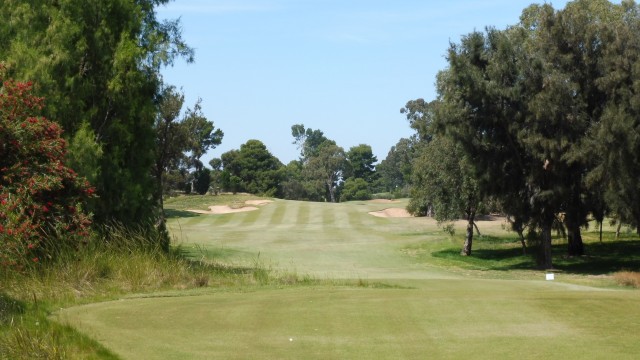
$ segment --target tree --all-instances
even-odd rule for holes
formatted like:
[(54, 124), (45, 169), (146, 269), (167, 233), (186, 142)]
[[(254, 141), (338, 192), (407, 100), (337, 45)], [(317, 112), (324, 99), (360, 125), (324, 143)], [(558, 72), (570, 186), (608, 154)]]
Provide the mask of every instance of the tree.
[(440, 104), (437, 100), (429, 103), (421, 99), (410, 101), (401, 112), (406, 113), (411, 125), (416, 131), (422, 144), (418, 151), (419, 156), (414, 160), (412, 195), (408, 209), (413, 215), (425, 215), (431, 211), (438, 222), (453, 221), (464, 217), (467, 221), (467, 228), (464, 245), (461, 254), (466, 256), (471, 255), (476, 214), (481, 203), (476, 176), (466, 154), (462, 150), (461, 146), (450, 137), (443, 133), (438, 134), (434, 132), (433, 122), (437, 117)]
[(301, 152), (301, 156), (300, 160), (305, 164), (312, 157), (318, 156), (320, 145), (326, 141), (328, 141), (323, 132), (319, 130), (314, 130), (310, 128), (305, 128), (304, 124), (296, 124), (291, 127), (292, 135), (295, 138), (293, 143), (297, 145)]
[(212, 158), (209, 162), (211, 169), (211, 186), (213, 190), (215, 195), (217, 195), (222, 185), (222, 165), (223, 167), (222, 159), (218, 158)]
[(84, 122), (70, 141), (66, 158), (67, 165), (76, 171), (78, 175), (86, 179), (92, 184), (98, 181), (100, 160), (103, 154), (102, 146), (96, 140), (96, 136), (88, 123)]
[(48, 98), (48, 105), (43, 114), (59, 122), (68, 138), (73, 138), (84, 122), (90, 125), (95, 141), (103, 152), (98, 161), (95, 183), (99, 197), (95, 205), (95, 219), (99, 222), (117, 221), (126, 225), (152, 224), (161, 213), (155, 202), (156, 184), (150, 176), (154, 164), (155, 150), (155, 134), (153, 130), (156, 110), (154, 102), (161, 86), (160, 68), (171, 64), (177, 56), (192, 61), (193, 51), (182, 40), (178, 21), (160, 21), (156, 18), (155, 7), (166, 4), (169, 0), (97, 0), (19, 1), (9, 0), (3, 2), (0, 12), (0, 58), (5, 60), (9, 74), (17, 79), (32, 79), (38, 84), (37, 91)]
[[(188, 193), (194, 191), (199, 194), (205, 194), (209, 189), (211, 174), (205, 169), (199, 159), (206, 151), (220, 144), (224, 135), (220, 129), (215, 130), (214, 124), (206, 119), (201, 111), (200, 100), (197, 101), (193, 109), (188, 109), (181, 119), (180, 115), (184, 101), (184, 95), (180, 93), (173, 86), (169, 86), (164, 89), (159, 97), (158, 110), (155, 124), (156, 140), (156, 148), (155, 165), (153, 173), (157, 183), (157, 198), (162, 209), (163, 205), (162, 194), (170, 190), (167, 186), (166, 176), (174, 178), (171, 182), (174, 186), (188, 186)], [(195, 167), (195, 171), (189, 175), (189, 167)]]
[(369, 183), (365, 180), (361, 178), (348, 178), (344, 183), (340, 196), (340, 201), (363, 200), (367, 200), (371, 199), (371, 193), (369, 189)]
[[(639, 27), (637, 6), (630, 1), (618, 6), (603, 0), (578, 0), (568, 4), (565, 9), (556, 11), (549, 5), (534, 5), (524, 10), (520, 23), (503, 31), (488, 28), (485, 33), (475, 32), (463, 37), (460, 44), (452, 44), (448, 53), (449, 68), (438, 75), (438, 91), (443, 110), (434, 123), (438, 132), (451, 135), (469, 157), (477, 175), (481, 192), (495, 197), (508, 213), (518, 215), (513, 225), (521, 229), (527, 221), (540, 231), (541, 250), (540, 265), (549, 268), (553, 266), (551, 256), (551, 230), (561, 213), (568, 233), (568, 254), (579, 255), (583, 253), (580, 229), (585, 223), (588, 210), (602, 218), (606, 200), (614, 204), (616, 199), (633, 198), (637, 192), (633, 178), (637, 148), (634, 144), (637, 121), (634, 105), (634, 67), (637, 57), (638, 44), (634, 37)], [(630, 210), (635, 205), (621, 201), (615, 206), (618, 213)], [(620, 166), (634, 169), (630, 171), (617, 171)], [(604, 199), (597, 193), (607, 188)], [(600, 155), (594, 156), (594, 149), (599, 149)], [(598, 144), (603, 139), (606, 149)]]
[(376, 170), (381, 179), (382, 185), (385, 191), (394, 192), (399, 191), (408, 195), (408, 189), (411, 183), (412, 165), (413, 161), (416, 156), (416, 150), (417, 140), (415, 136), (410, 138), (401, 138), (396, 145), (391, 147), (385, 159), (381, 161)]
[(257, 140), (250, 140), (241, 146), (239, 150), (233, 150), (222, 155), (222, 164), (224, 169), (223, 186), (236, 191), (241, 191), (268, 196), (275, 196), (279, 194), (279, 186), (282, 179), (282, 164), (276, 157), (272, 155), (261, 141)]
[(304, 176), (304, 166), (302, 162), (298, 160), (293, 160), (283, 168), (283, 180), (281, 183), (281, 194), (284, 199), (294, 200), (315, 201), (323, 201), (325, 193), (321, 183), (316, 187), (317, 182), (310, 178)]
[(316, 179), (325, 189), (328, 195), (326, 199), (331, 202), (337, 202), (336, 191), (338, 183), (346, 166), (346, 156), (344, 150), (332, 141), (324, 141), (318, 148), (318, 155), (310, 158), (303, 172), (311, 179)]
[(190, 165), (198, 171), (203, 170), (203, 165), (199, 159), (209, 150), (214, 148), (221, 143), (224, 133), (219, 129), (215, 129), (214, 123), (206, 118), (202, 112), (201, 99), (198, 100), (192, 109), (188, 108), (184, 119), (182, 123), (188, 135), (188, 139), (185, 145), (186, 151), (190, 153), (189, 160)]
[(162, 209), (163, 207), (163, 198), (162, 194), (169, 190), (165, 187), (167, 173), (177, 170), (184, 157), (185, 147), (188, 142), (188, 134), (185, 127), (181, 125), (179, 117), (184, 101), (184, 95), (176, 91), (174, 86), (164, 88), (159, 98), (158, 112), (155, 120), (156, 143), (155, 165), (153, 171), (153, 175), (156, 181), (156, 190), (161, 193), (155, 194)]
[(61, 138), (62, 130), (58, 124), (40, 116), (44, 105), (43, 99), (32, 95), (32, 84), (17, 82), (10, 80), (5, 81), (0, 66), (0, 267), (18, 270), (23, 269), (27, 266), (55, 256), (60, 248), (78, 246), (86, 236), (90, 222), (90, 215), (86, 213), (86, 202), (92, 195), (94, 191), (87, 182), (64, 164), (64, 159), (67, 143)]
[(640, 43), (637, 34), (640, 29), (640, 10), (637, 4), (625, 1), (617, 8), (619, 19), (600, 24), (604, 27), (602, 40), (607, 46), (603, 49), (601, 63), (603, 76), (598, 80), (599, 87), (606, 95), (607, 101), (600, 120), (594, 127), (594, 131), (589, 132), (586, 148), (590, 150), (586, 155), (594, 160), (595, 164), (587, 176), (587, 183), (603, 195), (602, 201), (617, 220), (619, 225), (626, 223), (636, 228), (636, 232), (640, 235), (640, 185), (636, 178), (640, 171), (640, 105), (637, 100), (637, 90), (640, 85), (639, 69), (636, 64), (640, 63)]
[(359, 178), (364, 180), (369, 184), (373, 184), (377, 177), (375, 169), (375, 164), (378, 160), (372, 151), (371, 146), (365, 144), (361, 144), (353, 147), (352, 146), (346, 154), (346, 158), (349, 166), (347, 176), (344, 178)]
[(209, 191), (211, 180), (211, 175), (209, 170), (203, 168), (203, 169), (195, 171), (193, 175), (194, 176), (193, 185), (193, 190), (200, 195), (204, 195)]

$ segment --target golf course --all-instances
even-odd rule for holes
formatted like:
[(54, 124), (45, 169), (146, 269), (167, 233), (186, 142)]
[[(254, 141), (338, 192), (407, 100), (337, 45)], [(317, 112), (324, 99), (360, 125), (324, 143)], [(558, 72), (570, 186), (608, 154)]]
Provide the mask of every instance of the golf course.
[[(640, 353), (640, 293), (616, 284), (610, 273), (614, 267), (608, 258), (597, 258), (569, 259), (558, 258), (554, 280), (546, 280), (547, 272), (534, 270), (532, 255), (523, 255), (516, 233), (506, 232), (504, 218), (486, 217), (477, 222), (482, 236), (476, 236), (472, 257), (459, 256), (465, 225), (460, 221), (453, 236), (446, 232), (431, 218), (406, 217), (402, 211), (407, 201), (358, 201), (335, 204), (280, 200), (255, 202), (251, 210), (215, 214), (207, 202), (191, 203), (179, 199), (166, 204), (173, 244), (190, 257), (247, 273), (247, 283), (237, 286), (209, 284), (200, 288), (131, 295), (115, 300), (61, 309), (52, 318), (80, 330), (123, 359), (517, 359), (635, 359)], [(584, 233), (588, 250), (598, 246), (597, 256), (605, 249), (617, 250), (608, 237), (601, 245), (594, 229)], [(564, 239), (554, 239), (554, 251), (563, 254)], [(242, 196), (229, 209), (249, 207)], [(637, 240), (627, 240), (629, 246), (637, 246)], [(616, 254), (624, 264), (625, 254)]]

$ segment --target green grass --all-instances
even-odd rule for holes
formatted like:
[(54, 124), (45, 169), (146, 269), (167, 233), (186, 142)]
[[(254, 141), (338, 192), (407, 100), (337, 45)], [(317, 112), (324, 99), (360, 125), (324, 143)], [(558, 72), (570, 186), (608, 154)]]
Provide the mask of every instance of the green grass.
[[(385, 219), (368, 216), (367, 212), (406, 205), (406, 201), (390, 204), (357, 201), (340, 204), (312, 203), (278, 200), (253, 212), (222, 215), (197, 215), (183, 210), (244, 201), (244, 197), (183, 197), (166, 201), (176, 250), (171, 261), (180, 261), (180, 266), (158, 265), (172, 274), (183, 268), (192, 269), (165, 282), (139, 279), (141, 275), (155, 273), (148, 265), (136, 270), (111, 258), (81, 290), (83, 297), (76, 300), (42, 291), (46, 310), (34, 312), (30, 291), (39, 286), (25, 286), (21, 295), (9, 290), (5, 307), (18, 318), (33, 322), (30, 313), (52, 326), (71, 331), (70, 339), (57, 342), (82, 349), (82, 342), (90, 342), (85, 353), (97, 358), (209, 359), (296, 359), (357, 358), (376, 359), (453, 358), (556, 358), (579, 359), (600, 358), (633, 359), (640, 350), (636, 335), (640, 330), (640, 292), (617, 285), (612, 273), (622, 270), (639, 271), (640, 242), (636, 236), (613, 241), (609, 226), (602, 244), (594, 231), (585, 232), (587, 257), (564, 258), (565, 239), (554, 239), (556, 281), (544, 281), (544, 272), (535, 269), (533, 257), (523, 255), (515, 234), (507, 233), (500, 221), (479, 221), (483, 236), (475, 238), (472, 257), (460, 257), (464, 223), (456, 223), (457, 233), (453, 237), (443, 232), (433, 220), (423, 218)], [(51, 278), (43, 283), (58, 286)], [(73, 271), (75, 280), (83, 271)], [(63, 288), (60, 294), (73, 294)]]
[[(209, 259), (205, 262), (185, 259), (182, 248), (176, 248), (170, 253), (164, 253), (151, 244), (145, 245), (148, 240), (138, 233), (112, 227), (108, 246), (97, 237), (79, 251), (66, 253), (58, 261), (48, 263), (45, 267), (35, 268), (23, 273), (0, 272), (0, 359), (85, 359), (89, 358), (110, 359), (118, 357), (94, 340), (80, 333), (73, 327), (50, 321), (49, 315), (65, 307), (117, 299), (132, 293), (175, 289), (182, 290), (205, 287), (236, 288), (258, 284), (266, 271), (259, 267), (236, 267)], [(299, 279), (290, 277), (286, 280), (292, 284)]]
[(191, 215), (193, 214), (185, 211), (186, 210), (207, 210), (209, 206), (216, 205), (239, 205), (245, 203), (243, 201), (264, 199), (266, 198), (251, 195), (239, 194), (234, 195), (228, 194), (222, 194), (220, 195), (182, 195), (174, 197), (169, 197), (164, 200), (164, 205), (169, 217), (182, 217)]
[(640, 306), (636, 292), (594, 291), (541, 282), (478, 280), (434, 280), (415, 281), (416, 289), (389, 289), (338, 287), (297, 287), (282, 289), (265, 288), (247, 292), (202, 291), (184, 296), (175, 293), (160, 297), (135, 298), (69, 309), (59, 314), (61, 320), (71, 322), (90, 334), (99, 334), (103, 343), (126, 358), (235, 359), (295, 359), (360, 358), (373, 359), (472, 358), (476, 359), (505, 358), (531, 359), (550, 358), (576, 359), (601, 358), (631, 359), (638, 355), (637, 332), (640, 328)]

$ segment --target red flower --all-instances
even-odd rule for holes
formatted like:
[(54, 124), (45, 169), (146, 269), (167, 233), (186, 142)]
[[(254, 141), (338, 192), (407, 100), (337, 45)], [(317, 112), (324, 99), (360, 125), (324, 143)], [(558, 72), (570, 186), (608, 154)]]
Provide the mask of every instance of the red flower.
[(39, 261), (38, 257), (35, 257), (31, 260), (35, 263), (37, 263)]

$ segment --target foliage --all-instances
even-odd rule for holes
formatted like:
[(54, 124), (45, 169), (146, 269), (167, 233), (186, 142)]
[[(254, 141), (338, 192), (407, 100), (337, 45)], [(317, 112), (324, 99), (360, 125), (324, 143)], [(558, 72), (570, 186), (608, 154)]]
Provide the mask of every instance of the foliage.
[(360, 145), (352, 147), (345, 153), (348, 164), (347, 172), (344, 176), (345, 180), (349, 178), (359, 178), (364, 180), (369, 184), (373, 184), (378, 177), (375, 168), (375, 164), (378, 160), (372, 151), (371, 146), (364, 144), (360, 144)]
[(211, 175), (210, 171), (206, 169), (202, 169), (194, 172), (194, 177), (193, 186), (194, 190), (197, 194), (202, 195), (206, 194), (209, 190), (211, 181)]
[(341, 177), (347, 165), (346, 156), (344, 150), (332, 141), (326, 141), (319, 146), (317, 156), (310, 158), (303, 171), (303, 175), (310, 179), (322, 188), (324, 188), (326, 195), (325, 200), (331, 202), (337, 202), (337, 184)]
[(95, 134), (88, 123), (84, 122), (80, 127), (71, 140), (69, 144), (66, 160), (69, 167), (75, 170), (79, 176), (86, 178), (90, 184), (94, 184), (97, 180), (99, 175), (99, 166), (101, 158), (103, 154), (102, 146), (97, 142)]
[(369, 183), (365, 179), (359, 178), (349, 178), (344, 182), (342, 190), (340, 196), (340, 201), (363, 200), (367, 200), (371, 199), (371, 192), (369, 188)]
[[(193, 184), (194, 190), (199, 193), (208, 191), (211, 174), (204, 174), (205, 170), (199, 159), (210, 149), (214, 148), (222, 142), (223, 132), (219, 129), (215, 129), (214, 124), (205, 118), (201, 110), (200, 99), (195, 105), (193, 109), (188, 109), (181, 119), (180, 115), (184, 101), (184, 95), (180, 93), (172, 86), (167, 86), (162, 92), (159, 99), (158, 112), (154, 127), (156, 134), (156, 149), (155, 164), (153, 173), (157, 183), (157, 188), (165, 194), (188, 185), (189, 193)], [(189, 168), (195, 168), (194, 173), (189, 173)], [(157, 195), (161, 202), (162, 197)]]
[(578, 0), (557, 11), (549, 4), (532, 6), (524, 10), (520, 23), (501, 31), (489, 28), (484, 32), (474, 32), (462, 37), (460, 43), (450, 45), (447, 57), (450, 66), (438, 74), (437, 83), (439, 108), (433, 115), (436, 134), (450, 136), (461, 146), (477, 176), (478, 190), (483, 197), (493, 197), (514, 220), (512, 225), (520, 233), (526, 225), (533, 227), (531, 233), (540, 235), (539, 265), (548, 269), (553, 266), (551, 258), (551, 231), (560, 212), (568, 238), (568, 255), (582, 255), (584, 250), (580, 228), (586, 224), (588, 212), (593, 212), (601, 220), (609, 202), (616, 213), (627, 214), (625, 221), (633, 221), (634, 201), (627, 203), (615, 199), (635, 199), (637, 190), (632, 173), (637, 173), (634, 133), (638, 121), (628, 88), (633, 88), (633, 67), (626, 66), (637, 61), (639, 47), (635, 46), (632, 38), (640, 26), (640, 13), (635, 3), (613, 4), (604, 0)]
[(325, 195), (321, 183), (319, 188), (317, 182), (312, 179), (306, 179), (303, 173), (304, 166), (302, 162), (297, 160), (293, 160), (283, 168), (283, 180), (281, 183), (281, 195), (284, 199), (295, 200), (318, 201), (322, 201)]
[(477, 177), (469, 163), (469, 158), (462, 150), (461, 146), (445, 133), (435, 133), (433, 122), (438, 118), (442, 105), (439, 101), (428, 103), (421, 99), (416, 99), (408, 102), (401, 112), (406, 113), (411, 125), (417, 132), (422, 145), (416, 150), (418, 157), (413, 161), (412, 198), (407, 208), (414, 215), (432, 214), (439, 223), (457, 220), (461, 218), (467, 219), (467, 237), (462, 251), (462, 255), (470, 255), (472, 250), (473, 230), (476, 214), (481, 204), (481, 197), (478, 190)]
[[(183, 42), (178, 21), (159, 21), (156, 16), (155, 7), (166, 4), (168, 0), (141, 1), (131, 0), (98, 0), (20, 1), (8, 0), (0, 9), (0, 59), (6, 61), (8, 73), (16, 79), (33, 79), (37, 85), (37, 91), (48, 98), (48, 105), (42, 114), (59, 122), (69, 139), (73, 139), (85, 122), (90, 127), (95, 145), (85, 144), (102, 148), (102, 156), (90, 161), (98, 161), (97, 170), (86, 165), (87, 172), (97, 174), (95, 185), (99, 197), (94, 206), (96, 222), (106, 223), (113, 220), (128, 224), (142, 222), (149, 223), (160, 214), (154, 197), (158, 192), (150, 174), (153, 166), (155, 145), (153, 127), (156, 110), (155, 99), (161, 88), (160, 68), (172, 64), (176, 56), (192, 61), (194, 51)], [(73, 154), (78, 155), (74, 145)]]
[(86, 200), (95, 192), (87, 182), (64, 164), (67, 143), (61, 137), (62, 131), (59, 125), (39, 115), (44, 106), (43, 99), (32, 95), (32, 84), (8, 80), (3, 82), (0, 92), (0, 268), (23, 269), (27, 266), (55, 256), (57, 247), (70, 244), (78, 246), (87, 234), (90, 216), (84, 212)]
[[(292, 125), (292, 135), (295, 139), (294, 143), (301, 149), (301, 157), (297, 164), (289, 164), (287, 171), (294, 176), (293, 180), (286, 181), (283, 191), (287, 198), (299, 200), (303, 199), (315, 201), (337, 202), (340, 183), (348, 176), (349, 166), (344, 149), (331, 140), (325, 137), (322, 131), (309, 128), (305, 129), (303, 124)], [(360, 165), (366, 167), (364, 163)]]
[(392, 146), (388, 153), (386, 158), (380, 162), (376, 169), (384, 190), (390, 192), (398, 192), (402, 193), (408, 198), (413, 166), (413, 161), (416, 156), (416, 148), (418, 141), (415, 136), (410, 138), (401, 138), (396, 145)]
[(301, 154), (300, 160), (305, 163), (312, 157), (318, 156), (320, 145), (326, 141), (329, 141), (321, 130), (314, 130), (310, 128), (305, 128), (304, 124), (296, 124), (291, 127), (292, 136), (295, 138), (293, 143), (297, 145), (300, 150)]
[(203, 166), (199, 159), (210, 149), (214, 148), (221, 143), (224, 133), (219, 129), (215, 129), (214, 123), (206, 118), (202, 112), (201, 103), (201, 99), (199, 99), (192, 109), (188, 108), (184, 119), (182, 123), (185, 128), (185, 131), (188, 135), (186, 145), (186, 151), (190, 153), (189, 159), (190, 165), (197, 170), (201, 170)]
[(232, 150), (221, 155), (223, 170), (221, 176), (221, 184), (224, 189), (234, 192), (246, 192), (254, 194), (269, 196), (277, 196), (279, 193), (279, 187), (283, 172), (282, 169), (283, 165), (276, 157), (272, 155), (261, 141), (257, 140), (250, 140), (242, 144), (239, 150)]

